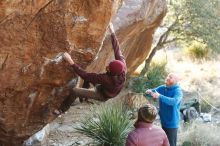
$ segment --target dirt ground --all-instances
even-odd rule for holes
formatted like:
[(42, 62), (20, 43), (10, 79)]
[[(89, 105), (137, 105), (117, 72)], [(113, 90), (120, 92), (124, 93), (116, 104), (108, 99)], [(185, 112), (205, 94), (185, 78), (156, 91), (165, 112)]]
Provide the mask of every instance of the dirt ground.
[(92, 139), (89, 138), (77, 132), (75, 128), (79, 126), (81, 121), (86, 117), (88, 117), (93, 110), (94, 112), (94, 108), (102, 104), (116, 103), (122, 101), (124, 97), (129, 98), (136, 99), (134, 105), (139, 107), (139, 106), (143, 105), (146, 100), (145, 97), (131, 93), (127, 93), (129, 92), (127, 90), (123, 90), (116, 98), (108, 100), (108, 101), (104, 102), (106, 103), (93, 100), (88, 100), (94, 103), (93, 104), (85, 102), (82, 103), (81, 104), (77, 98), (75, 102), (68, 111), (60, 116), (51, 123), (50, 124), (50, 133), (48, 139), (48, 146), (92, 146)]
[[(181, 54), (177, 51), (173, 50), (169, 50), (167, 53), (168, 63), (168, 69), (175, 72), (180, 73), (181, 79), (181, 85), (186, 94), (185, 93), (185, 97), (198, 96), (197, 92), (204, 98), (209, 98), (211, 103), (218, 108), (220, 107), (220, 100), (219, 98), (220, 94), (219, 90), (220, 84), (220, 57), (211, 60), (200, 62), (192, 62), (191, 60), (184, 58), (183, 54)], [(94, 104), (85, 103), (81, 103), (77, 101), (70, 109), (67, 113), (62, 115), (52, 122), (50, 125), (49, 146), (75, 146), (79, 145), (82, 146), (86, 146), (91, 145), (92, 140), (76, 132), (75, 127), (79, 126), (79, 122), (85, 117), (89, 114)], [(157, 58), (164, 58), (159, 55), (165, 56), (163, 51), (162, 51), (157, 54)], [(220, 121), (220, 112), (215, 113), (215, 117), (219, 118), (218, 120)], [(95, 105), (102, 103), (96, 102)]]
[[(75, 127), (77, 127), (78, 126), (80, 121), (87, 115), (89, 115), (89, 114), (91, 110), (94, 105), (89, 103), (81, 103), (77, 100), (71, 108), (64, 114), (63, 114), (60, 116), (50, 124), (50, 127), (49, 144), (47, 145), (52, 146), (68, 146), (85, 145), (89, 145), (89, 144), (92, 140), (88, 138), (83, 135), (76, 132)], [(96, 102), (96, 104), (100, 104), (98, 103)]]

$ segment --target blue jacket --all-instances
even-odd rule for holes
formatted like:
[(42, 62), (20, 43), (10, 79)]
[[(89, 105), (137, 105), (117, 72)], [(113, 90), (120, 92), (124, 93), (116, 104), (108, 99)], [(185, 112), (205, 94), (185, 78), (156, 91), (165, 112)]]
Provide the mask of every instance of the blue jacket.
[(159, 99), (159, 105), (160, 107), (159, 112), (161, 123), (162, 126), (166, 128), (177, 128), (179, 127), (180, 115), (180, 106), (183, 95), (181, 88), (178, 84), (171, 86), (162, 85), (154, 89), (160, 94)]

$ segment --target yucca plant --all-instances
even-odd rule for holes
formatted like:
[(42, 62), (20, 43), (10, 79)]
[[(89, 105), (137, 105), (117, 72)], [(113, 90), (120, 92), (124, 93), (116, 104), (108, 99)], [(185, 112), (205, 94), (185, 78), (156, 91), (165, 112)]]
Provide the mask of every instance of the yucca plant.
[(80, 127), (76, 128), (77, 131), (93, 139), (94, 141), (97, 145), (108, 146), (124, 146), (128, 134), (132, 129), (132, 124), (134, 124), (130, 121), (128, 111), (126, 107), (121, 104), (110, 104), (106, 105), (103, 105), (95, 109), (94, 114), (93, 114), (89, 117), (88, 117), (81, 122)]

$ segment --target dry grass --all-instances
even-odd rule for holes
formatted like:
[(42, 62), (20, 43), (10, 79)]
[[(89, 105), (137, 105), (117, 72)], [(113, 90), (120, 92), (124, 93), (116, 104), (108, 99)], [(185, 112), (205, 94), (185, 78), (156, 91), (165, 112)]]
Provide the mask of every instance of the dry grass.
[[(184, 55), (186, 54), (179, 49), (174, 49), (172, 50), (167, 50), (166, 54), (163, 50), (157, 52), (156, 57), (155, 55), (154, 60), (159, 60), (166, 57), (168, 62), (167, 66), (169, 72), (175, 72), (179, 75), (181, 79), (180, 83), (184, 91), (191, 94), (187, 96), (198, 97), (198, 92), (202, 98), (204, 98), (214, 106), (220, 109), (220, 69), (220, 54), (214, 58), (204, 61), (193, 61)], [(181, 127), (178, 136), (178, 142), (181, 146), (184, 141), (192, 142), (192, 146), (220, 146), (220, 123), (217, 127), (217, 123), (215, 126), (208, 123), (199, 123), (194, 123), (191, 125)], [(218, 119), (216, 120), (220, 122), (220, 112), (216, 113), (213, 109), (212, 116)], [(204, 108), (208, 107), (205, 103)], [(206, 110), (209, 111), (209, 109)]]
[(220, 128), (219, 126), (206, 123), (195, 122), (191, 125), (189, 125), (181, 128), (179, 136), (179, 145), (181, 145), (184, 143), (182, 142), (187, 142), (191, 143), (192, 146), (220, 146)]
[[(204, 98), (211, 103), (214, 107), (220, 108), (220, 70), (220, 55), (215, 58), (206, 61), (200, 62), (196, 62), (191, 60), (184, 56), (184, 54), (180, 51), (174, 53), (169, 50), (167, 55), (172, 57), (168, 57), (168, 67), (170, 71), (176, 72), (180, 74), (181, 78), (181, 85), (184, 91), (192, 93), (198, 97), (198, 92), (202, 98)], [(188, 141), (192, 143), (192, 146), (220, 146), (220, 126), (215, 125), (215, 126), (208, 123), (194, 123), (186, 127), (182, 127), (178, 136), (178, 140), (181, 146), (184, 141)], [(205, 103), (203, 108), (207, 107), (207, 111), (209, 111), (208, 107)], [(219, 116), (216, 117), (219, 118)]]
[[(216, 57), (206, 61), (199, 61), (197, 62), (192, 60), (185, 56), (184, 52), (181, 52), (181, 50), (173, 49), (166, 52), (167, 54), (162, 50), (157, 53), (154, 59), (159, 60), (167, 55), (167, 60), (168, 62), (167, 67), (170, 72), (175, 72), (179, 75), (181, 79), (180, 83), (184, 91), (191, 93), (189, 96), (195, 96), (199, 97), (197, 93), (208, 101), (213, 105), (220, 108), (220, 69), (220, 55)], [(178, 140), (179, 145), (183, 146), (182, 145), (184, 141), (188, 141), (192, 143), (192, 146), (220, 146), (220, 126), (214, 126), (210, 124), (206, 123), (205, 124), (199, 123), (195, 123), (186, 127), (185, 126), (180, 128), (181, 130), (179, 131)], [(220, 116), (217, 116), (218, 120), (220, 120), (219, 118)], [(204, 103), (204, 109), (206, 106)]]
[(193, 62), (189, 59), (187, 59), (181, 51), (174, 53), (170, 51), (167, 55), (172, 57), (168, 57), (168, 69), (173, 72), (177, 72), (180, 76), (181, 78), (181, 85), (184, 91), (192, 92), (197, 93), (195, 92), (199, 92), (202, 97), (208, 98), (209, 101), (213, 104), (218, 107), (220, 107), (220, 89), (219, 91), (220, 85), (220, 59), (220, 55), (217, 57), (207, 61), (201, 62)]
[[(167, 60), (167, 69), (169, 72), (173, 72), (177, 73), (180, 77), (181, 79), (180, 83), (183, 90), (193, 94), (191, 95), (197, 95), (197, 91), (203, 98), (206, 98), (210, 103), (219, 108), (220, 108), (220, 76), (220, 55), (217, 55), (211, 59), (210, 59), (206, 61), (198, 61), (200, 62), (193, 61), (186, 56), (185, 55), (184, 51), (180, 49), (173, 49), (171, 50), (167, 50), (166, 52), (163, 50), (158, 51), (154, 57), (153, 60), (154, 61), (160, 62), (162, 60)], [(141, 64), (137, 70), (138, 73), (144, 65), (145, 64)]]

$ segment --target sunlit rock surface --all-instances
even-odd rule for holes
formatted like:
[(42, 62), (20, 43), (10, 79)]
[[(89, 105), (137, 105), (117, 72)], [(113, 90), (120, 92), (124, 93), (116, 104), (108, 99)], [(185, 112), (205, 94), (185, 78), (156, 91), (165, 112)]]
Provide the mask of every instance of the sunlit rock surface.
[(120, 0), (30, 0), (18, 0), (14, 1), (0, 0), (0, 144), (8, 146), (15, 145), (21, 145), (23, 141), (41, 129), (48, 123), (57, 117), (51, 112), (61, 104), (68, 92), (62, 89), (76, 76), (68, 68), (66, 63), (62, 61), (61, 54), (66, 51), (70, 53), (76, 63), (80, 64), (81, 66), (89, 71), (99, 72), (104, 70), (105, 66), (113, 56), (109, 36), (107, 30), (107, 26), (112, 19), (113, 21), (120, 44), (128, 66), (128, 73), (133, 72), (140, 63), (145, 59), (149, 52), (152, 42), (154, 32), (162, 20), (166, 12), (166, 5), (165, 0), (124, 0), (124, 3)]
[[(154, 33), (156, 29), (160, 24), (164, 17), (167, 9), (165, 0), (124, 0), (122, 6), (116, 15), (113, 19), (113, 23), (115, 27), (117, 36), (120, 43), (120, 46), (125, 57), (128, 68), (128, 75), (135, 71), (136, 68), (145, 60), (149, 53), (151, 48)], [(99, 72), (104, 70), (103, 66), (107, 65), (113, 58), (113, 53), (109, 54), (112, 50), (109, 36), (108, 38), (107, 36), (104, 42), (103, 48), (98, 55), (97, 59), (87, 68), (90, 71), (95, 71)]]

